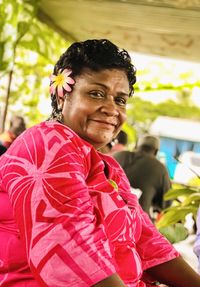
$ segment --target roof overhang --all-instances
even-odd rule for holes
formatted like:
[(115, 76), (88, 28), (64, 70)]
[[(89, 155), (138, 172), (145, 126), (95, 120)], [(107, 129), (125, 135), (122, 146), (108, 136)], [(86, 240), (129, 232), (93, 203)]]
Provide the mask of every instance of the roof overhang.
[(39, 19), (53, 28), (68, 40), (73, 41), (78, 41), (95, 38), (105, 38), (109, 39), (121, 47), (130, 51), (179, 59), (190, 61), (200, 62), (200, 0), (140, 0), (136, 1), (116, 0), (111, 1), (83, 0), (41, 0), (38, 15)]

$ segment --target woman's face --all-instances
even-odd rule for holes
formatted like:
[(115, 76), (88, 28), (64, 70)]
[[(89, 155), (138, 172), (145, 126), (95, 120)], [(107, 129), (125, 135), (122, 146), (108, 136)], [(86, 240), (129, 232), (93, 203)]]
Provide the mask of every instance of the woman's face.
[(103, 146), (112, 140), (117, 135), (120, 130), (122, 125), (126, 119), (126, 106), (129, 95), (129, 83), (126, 75), (124, 71), (115, 69), (108, 69), (97, 72), (92, 71), (88, 69), (85, 69), (80, 76), (75, 77), (76, 82), (71, 93), (66, 98), (64, 102), (62, 111), (64, 119), (64, 124), (68, 126), (78, 134), (82, 138), (90, 143), (97, 149)]

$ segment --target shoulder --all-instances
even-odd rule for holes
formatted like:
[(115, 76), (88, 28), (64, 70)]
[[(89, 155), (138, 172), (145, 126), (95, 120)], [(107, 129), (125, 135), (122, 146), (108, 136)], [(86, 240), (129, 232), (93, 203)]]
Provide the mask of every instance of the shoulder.
[(130, 155), (131, 153), (132, 155), (132, 152), (125, 150), (123, 151), (117, 151), (113, 153), (113, 156), (114, 158), (119, 157), (125, 157)]
[(31, 169), (34, 174), (37, 169), (43, 172), (47, 171), (53, 174), (57, 170), (66, 171), (68, 167), (70, 170), (73, 169), (86, 175), (91, 165), (91, 153), (92, 147), (84, 141), (75, 133), (67, 127), (61, 124), (53, 122), (43, 122), (28, 129), (16, 139), (6, 152), (1, 156), (0, 160), (2, 167), (0, 171), (2, 175), (9, 173), (11, 174), (11, 169), (14, 169), (23, 174), (30, 173)]
[(7, 156), (12, 155), (22, 157), (30, 158), (49, 156), (54, 157), (52, 156), (58, 157), (65, 156), (67, 153), (68, 156), (77, 154), (77, 156), (83, 157), (89, 153), (90, 153), (92, 147), (86, 142), (81, 139), (76, 133), (66, 126), (57, 122), (49, 121), (45, 121), (28, 129), (17, 138), (6, 152)]
[(133, 151), (120, 151), (122, 152), (118, 152), (113, 155), (113, 156), (119, 163), (126, 172), (135, 165), (138, 159), (137, 158), (137, 154)]
[[(31, 137), (35, 135), (40, 136), (40, 140), (42, 139), (46, 141), (47, 142), (51, 141), (53, 139), (58, 141), (62, 144), (71, 141), (81, 145), (86, 145), (90, 146), (87, 142), (83, 141), (75, 132), (68, 127), (58, 122), (52, 121), (44, 121), (39, 124), (32, 127), (26, 130), (22, 135), (17, 138), (25, 139)], [(34, 140), (37, 141), (36, 137)]]
[(161, 171), (166, 172), (167, 172), (167, 168), (166, 167), (159, 159), (155, 158), (157, 166), (159, 167)]
[(145, 154), (141, 157), (147, 162), (148, 162), (154, 166), (159, 168), (163, 170), (164, 169), (166, 168), (162, 162), (154, 156), (145, 155)]
[(117, 152), (113, 153), (113, 157), (120, 163), (120, 165), (124, 166), (128, 159), (130, 160), (133, 157), (134, 153), (129, 151), (119, 151), (121, 152)]
[(149, 165), (147, 162), (146, 166), (147, 164), (151, 170), (151, 173), (154, 174), (155, 177), (156, 175), (160, 178), (164, 179), (166, 182), (170, 182), (169, 174), (166, 166), (156, 158), (152, 158), (150, 162), (149, 160)]

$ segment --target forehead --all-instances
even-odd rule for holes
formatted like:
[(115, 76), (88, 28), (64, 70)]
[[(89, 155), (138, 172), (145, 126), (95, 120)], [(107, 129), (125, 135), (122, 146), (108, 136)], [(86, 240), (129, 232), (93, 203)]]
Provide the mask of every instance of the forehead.
[(114, 84), (124, 89), (130, 90), (129, 89), (129, 84), (128, 79), (126, 74), (123, 70), (117, 69), (106, 69), (98, 71), (94, 71), (89, 69), (84, 69), (80, 75), (75, 78), (79, 81), (86, 81), (90, 84), (105, 84), (109, 86), (113, 84)]

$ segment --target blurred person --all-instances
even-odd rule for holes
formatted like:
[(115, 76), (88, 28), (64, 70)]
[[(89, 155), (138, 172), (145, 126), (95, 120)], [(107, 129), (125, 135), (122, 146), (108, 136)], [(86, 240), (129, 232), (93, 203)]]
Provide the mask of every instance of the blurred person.
[(101, 148), (99, 151), (106, 154), (112, 155), (114, 152), (124, 150), (126, 149), (126, 145), (128, 141), (128, 137), (126, 133), (125, 132), (121, 130), (115, 139), (114, 139), (109, 143)]
[(0, 134), (0, 142), (3, 147), (4, 147), (4, 151), (8, 148), (19, 135), (26, 129), (26, 125), (23, 117), (17, 115), (13, 115), (10, 121), (9, 129)]
[[(150, 215), (153, 220), (154, 214), (159, 214), (162, 210), (170, 205), (171, 201), (164, 201), (163, 197), (165, 193), (171, 188), (171, 184), (167, 169), (156, 157), (159, 149), (160, 144), (158, 138), (148, 134), (139, 138), (134, 151), (125, 151), (114, 153), (114, 157), (120, 164), (124, 170), (129, 180), (132, 187), (136, 189), (140, 189), (142, 192), (139, 201), (144, 211), (145, 211)], [(153, 214), (151, 211), (152, 208)]]
[[(155, 285), (158, 281), (171, 287), (200, 287), (200, 276), (186, 263), (175, 249), (158, 231), (138, 203), (137, 197), (130, 192), (130, 185), (122, 168), (112, 157), (99, 152), (100, 148), (112, 141), (117, 135), (126, 119), (126, 107), (128, 99), (133, 93), (133, 86), (136, 80), (135, 68), (127, 51), (119, 48), (107, 39), (94, 40), (75, 42), (66, 50), (55, 65), (50, 84), (52, 111), (50, 119), (28, 129), (14, 141), (8, 150), (0, 159), (0, 239), (0, 287), (14, 286), (19, 287), (47, 286), (54, 287), (85, 287), (89, 286), (102, 287), (143, 287)], [(145, 283), (148, 274), (150, 283)]]
[(0, 141), (0, 157), (5, 151), (6, 153), (7, 148), (2, 145)]
[(128, 137), (127, 133), (122, 130), (121, 130), (117, 136), (112, 142), (111, 145), (112, 143), (111, 154), (112, 154), (119, 151), (125, 150), (127, 149)]

